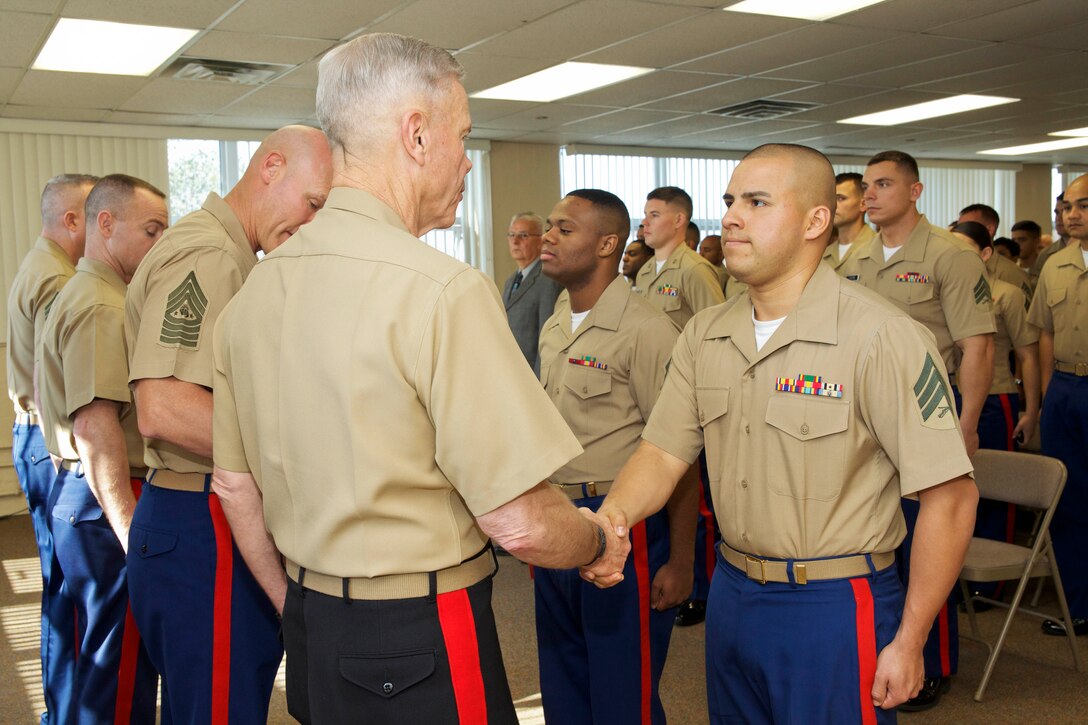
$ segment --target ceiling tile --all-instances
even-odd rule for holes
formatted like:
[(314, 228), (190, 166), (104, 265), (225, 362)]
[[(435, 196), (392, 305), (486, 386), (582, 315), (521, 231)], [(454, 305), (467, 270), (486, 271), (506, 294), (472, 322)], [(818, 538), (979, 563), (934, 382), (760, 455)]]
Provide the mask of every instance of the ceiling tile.
[(319, 63), (316, 61), (303, 64), (272, 82), (275, 85), (307, 88), (316, 89), (318, 82), (318, 71)]
[(546, 132), (538, 132), (514, 136), (510, 140), (522, 143), (538, 144), (557, 145), (562, 145), (574, 142), (580, 140), (567, 134)]
[(687, 136), (743, 124), (745, 119), (740, 119), (712, 114), (696, 114), (632, 130), (637, 131), (643, 131), (653, 134), (658, 138)]
[[(263, 130), (273, 130), (288, 125), (300, 123), (303, 119), (296, 117), (242, 116), (210, 115), (203, 117), (198, 126), (203, 127), (218, 127)], [(265, 134), (257, 134), (256, 138), (261, 138)]]
[(367, 28), (367, 32), (396, 32), (426, 39), (431, 43), (450, 50), (464, 48), (489, 38), (502, 31), (517, 28), (566, 5), (571, 4), (571, 0), (534, 0), (530, 3), (505, 0), (473, 0), (470, 12), (466, 12), (466, 5), (446, 0), (418, 0)]
[(1075, 52), (1067, 52), (1055, 56), (1031, 58), (1011, 67), (998, 67), (976, 73), (950, 78), (916, 86), (914, 90), (921, 90), (953, 93), (980, 92), (1022, 98), (1037, 98), (1047, 94), (1088, 88), (1088, 77), (1083, 70), (1087, 61), (1083, 54)]
[(1030, 0), (887, 0), (876, 5), (835, 18), (833, 22), (865, 27), (882, 28), (910, 31), (925, 31), (960, 20), (983, 17), (987, 14), (1023, 4)]
[(169, 114), (146, 112), (122, 111), (112, 111), (104, 120), (111, 123), (126, 124), (149, 125), (186, 126), (198, 125), (202, 117), (194, 114)]
[(474, 126), (470, 139), (474, 139), (479, 140), (483, 139), (492, 140), (506, 140), (523, 135), (523, 132), (504, 129), (478, 128)]
[(1016, 72), (1014, 66), (1019, 63), (1056, 55), (1062, 51), (1043, 51), (1022, 46), (991, 45), (939, 58), (932, 58), (894, 68), (856, 75), (850, 78), (848, 82), (861, 84), (894, 88), (920, 86), (927, 83), (972, 75), (981, 71), (990, 71), (999, 76), (1001, 71)]
[(219, 110), (217, 115), (244, 116), (258, 116), (265, 115), (279, 117), (308, 117), (315, 114), (315, 93), (312, 89), (281, 86), (265, 86), (248, 95), (236, 102)]
[(723, 127), (686, 136), (693, 143), (705, 141), (729, 141), (746, 140), (751, 141), (751, 148), (762, 143), (761, 135), (804, 128), (812, 124), (802, 122), (785, 120), (763, 120)]
[(1066, 27), (1070, 18), (1083, 18), (1086, 8), (1084, 0), (1036, 0), (994, 12), (971, 16), (963, 20), (933, 28), (932, 32), (953, 37), (992, 41), (1008, 41), (1048, 33)]
[(662, 26), (706, 11), (677, 6), (652, 4), (633, 0), (586, 0), (564, 8), (473, 48), (480, 53), (518, 57), (539, 58), (562, 61), (586, 54), (611, 44), (642, 35)]
[[(1071, 50), (1088, 51), (1088, 22), (1066, 22), (1061, 27), (1049, 32), (1029, 37), (1023, 37), (1015, 38), (1010, 42), (1027, 45), (1034, 47), (1053, 47)], [(1063, 17), (1062, 20), (1070, 20)]]
[(863, 29), (826, 23), (812, 23), (792, 31), (753, 43), (742, 44), (690, 62), (678, 64), (676, 69), (747, 75), (767, 73), (776, 69), (812, 61), (848, 49), (869, 45), (901, 35), (888, 30)]
[(470, 113), (474, 126), (479, 125), (492, 127), (491, 121), (513, 114), (536, 108), (544, 109), (547, 104), (525, 102), (484, 99), (475, 99), (469, 98)]
[(803, 88), (808, 84), (800, 82), (758, 78), (743, 78), (647, 104), (643, 107), (667, 110), (697, 112), (709, 111), (725, 106), (796, 90)]
[(12, 93), (14, 92), (22, 78), (25, 71), (19, 68), (0, 68), (0, 105), (7, 102)]
[(554, 62), (543, 59), (488, 55), (470, 52), (455, 55), (465, 70), (464, 86), (469, 94), (482, 91), (551, 66)]
[(296, 0), (245, 0), (244, 4), (217, 25), (216, 29), (275, 35), (282, 34), (285, 28), (290, 28), (292, 36), (335, 40), (346, 37), (378, 19), (401, 4), (401, 0), (367, 0), (363, 2), (322, 2), (319, 7), (313, 3)]
[(228, 11), (238, 0), (186, 0), (182, 2), (149, 2), (145, 0), (66, 0), (62, 14), (66, 17), (175, 27), (204, 28)]
[(565, 124), (561, 128), (565, 132), (596, 135), (604, 133), (615, 133), (664, 121), (683, 117), (687, 114), (671, 112), (636, 109), (627, 109), (615, 111), (590, 118)]
[(619, 107), (629, 107), (720, 84), (730, 78), (711, 74), (669, 71), (658, 71), (600, 89), (563, 99), (570, 102)]
[(835, 122), (847, 118), (933, 100), (944, 97), (944, 94), (927, 93), (914, 90), (908, 91), (896, 90), (898, 91), (886, 91), (837, 103), (833, 103), (796, 115), (810, 121)]
[(293, 37), (276, 36), (212, 30), (203, 36), (183, 52), (185, 56), (223, 60), (294, 65), (308, 61), (334, 46), (333, 41)]
[(117, 110), (154, 112), (161, 113), (182, 113), (203, 114), (210, 113), (253, 91), (254, 86), (211, 81), (194, 81), (160, 78), (151, 81)]
[(108, 110), (84, 108), (71, 108), (51, 106), (27, 106), (8, 104), (3, 109), (2, 116), (12, 118), (92, 122), (103, 122), (109, 114)]
[(498, 118), (487, 123), (488, 128), (520, 130), (526, 133), (554, 129), (564, 124), (607, 113), (610, 109), (600, 107), (572, 105), (552, 103), (542, 107), (532, 108)]
[(817, 104), (821, 106), (855, 100), (886, 92), (884, 89), (861, 85), (835, 84), (819, 84), (773, 96), (774, 100)]
[(33, 62), (53, 25), (52, 16), (0, 11), (0, 66), (17, 67), (27, 67)]
[(694, 58), (719, 52), (726, 46), (734, 47), (747, 44), (804, 26), (806, 21), (760, 15), (729, 13), (713, 10), (652, 31), (635, 38), (617, 43), (578, 58), (585, 61), (665, 68)]
[(113, 109), (124, 103), (149, 81), (145, 78), (139, 77), (29, 70), (9, 99), (9, 103), (30, 106), (80, 108), (97, 109)]
[(53, 15), (59, 7), (63, 7), (67, 0), (0, 0), (0, 10), (8, 11), (25, 12)]

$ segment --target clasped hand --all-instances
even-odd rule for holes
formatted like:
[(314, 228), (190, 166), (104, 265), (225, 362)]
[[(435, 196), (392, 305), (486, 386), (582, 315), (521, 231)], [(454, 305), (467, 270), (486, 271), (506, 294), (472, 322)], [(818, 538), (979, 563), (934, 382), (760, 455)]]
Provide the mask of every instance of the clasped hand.
[(582, 514), (602, 528), (606, 537), (606, 548), (604, 554), (590, 566), (579, 567), (580, 577), (602, 589), (616, 585), (623, 580), (623, 569), (631, 547), (625, 516), (620, 511), (602, 506), (600, 511), (595, 513), (586, 508), (578, 509)]

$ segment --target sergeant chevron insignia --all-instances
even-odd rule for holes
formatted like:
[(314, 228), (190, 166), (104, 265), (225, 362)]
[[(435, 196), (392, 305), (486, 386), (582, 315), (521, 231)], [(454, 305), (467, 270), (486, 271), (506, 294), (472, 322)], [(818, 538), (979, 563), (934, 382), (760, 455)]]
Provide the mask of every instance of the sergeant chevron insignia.
[(951, 395), (939, 368), (931, 355), (927, 353), (923, 368), (913, 388), (922, 418), (923, 426), (934, 429), (943, 430), (952, 429), (956, 426)]
[(197, 348), (202, 324), (207, 308), (207, 299), (202, 290), (194, 272), (190, 272), (178, 287), (169, 294), (160, 337), (160, 342), (167, 345), (176, 345), (182, 347)]
[(980, 305), (992, 302), (992, 298), (990, 286), (985, 277), (980, 275), (980, 277), (974, 288), (974, 296), (977, 305)]

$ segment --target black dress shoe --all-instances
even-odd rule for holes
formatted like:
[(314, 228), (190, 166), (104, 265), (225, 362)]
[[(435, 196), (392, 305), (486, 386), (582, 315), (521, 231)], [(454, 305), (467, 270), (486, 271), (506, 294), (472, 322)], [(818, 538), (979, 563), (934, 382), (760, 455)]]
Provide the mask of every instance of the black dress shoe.
[(699, 624), (705, 620), (706, 606), (706, 602), (702, 600), (689, 600), (679, 606), (675, 622), (676, 626), (684, 627)]
[[(1044, 634), (1054, 636), (1066, 636), (1066, 629), (1064, 623), (1060, 621), (1047, 619), (1041, 624), (1041, 629)], [(1088, 634), (1088, 619), (1078, 618), (1072, 618), (1073, 632), (1075, 636), (1082, 636)]]
[(942, 696), (949, 691), (951, 682), (947, 677), (925, 678), (922, 688), (917, 696), (898, 706), (898, 710), (905, 712), (914, 712), (923, 711), (935, 707), (939, 702)]

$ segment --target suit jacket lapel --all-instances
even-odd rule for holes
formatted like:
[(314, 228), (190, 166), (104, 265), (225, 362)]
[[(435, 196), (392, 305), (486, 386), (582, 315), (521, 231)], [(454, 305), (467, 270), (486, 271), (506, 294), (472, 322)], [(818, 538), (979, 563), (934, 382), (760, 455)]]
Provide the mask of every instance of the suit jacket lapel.
[(523, 279), (517, 290), (514, 291), (506, 305), (507, 309), (519, 300), (535, 282), (540, 274), (540, 262), (538, 261)]

